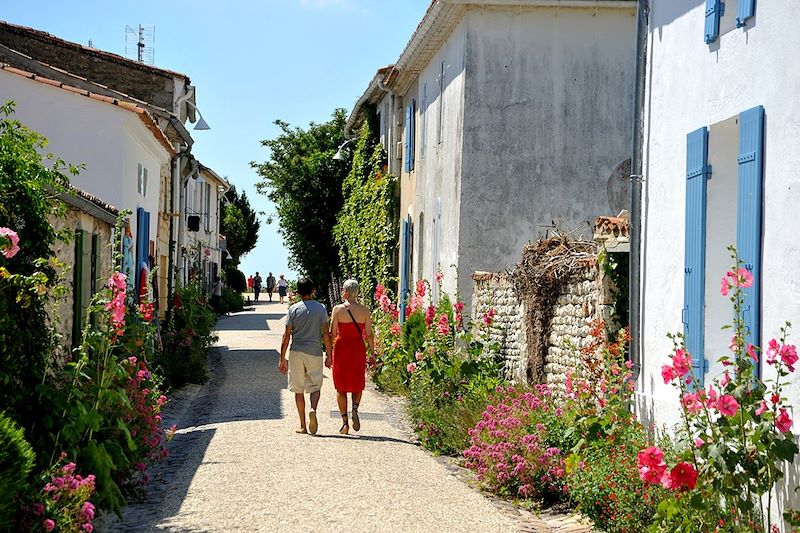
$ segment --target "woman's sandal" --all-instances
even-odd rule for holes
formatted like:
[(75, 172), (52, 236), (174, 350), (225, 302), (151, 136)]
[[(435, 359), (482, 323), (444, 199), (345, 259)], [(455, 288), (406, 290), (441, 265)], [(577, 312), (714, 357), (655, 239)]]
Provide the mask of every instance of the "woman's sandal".
[(360, 420), (358, 414), (358, 407), (359, 406), (355, 405), (352, 408), (352, 414), (351, 412), (353, 430), (357, 432), (360, 430)]
[(343, 420), (343, 424), (339, 431), (339, 433), (345, 435), (349, 434), (349, 428), (348, 419), (346, 414), (342, 415), (341, 415)]

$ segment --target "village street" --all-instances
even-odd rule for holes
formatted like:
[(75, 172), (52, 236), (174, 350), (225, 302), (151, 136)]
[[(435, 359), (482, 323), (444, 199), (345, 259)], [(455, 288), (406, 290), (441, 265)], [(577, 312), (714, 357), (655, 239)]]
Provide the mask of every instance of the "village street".
[[(175, 532), (256, 531), (554, 531), (530, 515), (501, 508), (451, 474), (445, 466), (421, 448), (409, 442), (408, 434), (391, 421), (398, 413), (383, 396), (368, 389), (362, 401), (362, 431), (348, 436), (339, 436), (339, 419), (332, 382), (326, 379), (320, 404), (320, 426), (318, 436), (294, 434), (297, 424), (293, 399), (286, 389), (285, 377), (276, 370), (286, 305), (262, 303), (252, 310), (219, 319), (218, 361), (211, 364), (212, 380), (190, 400), (175, 400), (186, 404), (166, 414), (179, 417), (177, 433), (170, 446), (173, 454), (156, 472), (145, 502), (126, 507), (123, 522), (113, 521), (100, 527), (108, 531), (171, 531)], [(570, 526), (557, 531), (576, 531)]]

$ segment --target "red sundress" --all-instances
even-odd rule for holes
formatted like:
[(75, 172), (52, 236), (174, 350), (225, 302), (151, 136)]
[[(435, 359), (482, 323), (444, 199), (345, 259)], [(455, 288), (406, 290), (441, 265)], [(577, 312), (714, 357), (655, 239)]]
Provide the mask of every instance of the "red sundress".
[(364, 330), (365, 324), (358, 324), (358, 328), (353, 322), (338, 322), (337, 335), (334, 342), (332, 360), (332, 372), (335, 389), (341, 393), (362, 392), (365, 387), (366, 359), (366, 350), (364, 342), (358, 329)]

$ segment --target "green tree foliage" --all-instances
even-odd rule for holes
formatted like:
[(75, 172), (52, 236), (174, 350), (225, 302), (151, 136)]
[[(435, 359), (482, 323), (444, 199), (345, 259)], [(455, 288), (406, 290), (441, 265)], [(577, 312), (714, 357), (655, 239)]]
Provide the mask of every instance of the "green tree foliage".
[(392, 260), (397, 243), (397, 222), (398, 203), (396, 192), (396, 178), (385, 172), (385, 153), (376, 136), (374, 125), (374, 113), (370, 113), (370, 120), (366, 120), (359, 133), (351, 169), (343, 184), (344, 205), (337, 218), (337, 223), (334, 229), (334, 237), (340, 253), (340, 266), (343, 276), (358, 279), (365, 295), (371, 295), (378, 283), (392, 287), (396, 279), (396, 270)]
[(282, 131), (275, 139), (262, 141), (262, 145), (270, 150), (269, 159), (263, 163), (251, 163), (263, 180), (256, 187), (275, 204), (279, 220), (279, 230), (288, 249), (292, 266), (312, 277), (317, 284), (319, 295), (327, 294), (327, 286), (332, 276), (339, 277), (339, 251), (333, 237), (333, 228), (336, 223), (336, 217), (343, 205), (342, 184), (348, 172), (348, 165), (332, 159), (344, 139), (346, 113), (344, 109), (337, 109), (330, 120), (322, 124), (311, 123), (307, 129), (294, 128), (279, 119), (275, 123)]
[[(68, 182), (63, 162), (42, 154), (46, 147), (46, 139), (8, 117), (13, 111), (13, 104), (7, 103), (0, 108), (0, 227), (8, 227), (18, 233), (20, 251), (11, 258), (0, 257), (0, 408), (29, 431), (29, 438), (35, 439), (36, 435), (30, 433), (31, 428), (38, 423), (41, 416), (34, 398), (49, 360), (53, 341), (48, 324), (46, 301), (42, 294), (56, 285), (57, 279), (52, 248), (58, 236), (47, 218), (64, 216), (64, 205), (55, 199), (55, 194), (65, 188)], [(69, 172), (75, 173), (77, 169), (70, 167)]]
[(257, 214), (252, 208), (245, 191), (238, 192), (235, 186), (231, 186), (225, 195), (226, 202), (222, 201), (221, 214), (220, 233), (226, 237), (227, 245), (227, 250), (233, 258), (231, 263), (238, 265), (240, 258), (253, 250), (257, 243), (260, 226), (260, 222), (257, 218)]
[(0, 524), (11, 524), (17, 504), (16, 499), (17, 495), (24, 491), (26, 487), (26, 478), (33, 468), (34, 464), (34, 453), (30, 445), (25, 439), (23, 430), (4, 414), (0, 411)]

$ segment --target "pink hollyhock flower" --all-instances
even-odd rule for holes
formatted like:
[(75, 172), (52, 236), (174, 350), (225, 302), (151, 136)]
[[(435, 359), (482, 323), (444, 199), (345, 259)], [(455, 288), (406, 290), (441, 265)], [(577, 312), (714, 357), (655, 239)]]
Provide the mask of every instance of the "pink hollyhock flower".
[(777, 394), (773, 393), (770, 399), (774, 406), (780, 402), (780, 396)]
[(783, 363), (787, 365), (788, 369), (793, 372), (794, 370), (794, 364), (798, 361), (798, 357), (795, 345), (783, 345), (780, 350), (780, 356)]
[(439, 318), (438, 325), (438, 330), (440, 334), (444, 335), (448, 335), (450, 332), (450, 325), (448, 316), (446, 314), (442, 314)]
[(413, 363), (409, 363), (406, 368), (409, 373), (413, 373), (416, 371), (417, 367), (416, 363), (412, 362)]
[(692, 465), (686, 462), (680, 462), (671, 470), (669, 475), (670, 481), (670, 487), (674, 490), (691, 490), (695, 488), (698, 474)]
[(17, 233), (9, 228), (5, 227), (0, 227), (0, 236), (6, 241), (0, 248), (0, 252), (6, 259), (10, 259), (16, 255), (21, 248), (18, 246), (19, 238)]
[(390, 312), (392, 307), (391, 305), (391, 301), (388, 295), (384, 294), (382, 294), (379, 301), (381, 309), (384, 313), (386, 313)]
[(716, 403), (716, 407), (721, 414), (725, 416), (730, 417), (734, 416), (738, 412), (739, 405), (736, 399), (731, 395), (724, 395), (719, 397)]
[(728, 296), (729, 292), (732, 287), (727, 277), (728, 276), (726, 276), (722, 278), (720, 291), (722, 296)]
[(661, 374), (665, 384), (669, 384), (670, 382), (674, 380), (677, 375), (674, 369), (671, 365), (663, 365), (661, 370)]
[(705, 444), (705, 442), (702, 438), (698, 437), (697, 436), (694, 440), (695, 447), (699, 449), (700, 448)]
[(392, 335), (396, 336), (400, 335), (401, 331), (401, 326), (399, 323), (395, 322), (396, 323), (392, 323), (390, 327), (390, 331)]
[(127, 276), (120, 272), (114, 272), (108, 280), (108, 287), (116, 291), (126, 291)]
[(416, 312), (414, 311), (421, 310), (424, 306), (424, 297), (417, 295), (415, 295), (410, 298), (409, 304), (409, 308), (411, 312)]
[(692, 414), (696, 414), (703, 409), (703, 404), (700, 399), (700, 395), (696, 393), (686, 393), (681, 400), (681, 402), (687, 412)]
[(439, 271), (437, 271), (435, 275), (435, 279), (437, 283), (441, 283), (443, 279), (444, 274), (443, 273), (440, 269)]
[(633, 364), (631, 360), (626, 360), (625, 363), (625, 367), (630, 370), (632, 368)]
[(667, 467), (663, 460), (663, 452), (657, 447), (650, 447), (637, 453), (637, 465), (641, 479), (648, 483), (657, 484), (665, 473)]
[(457, 301), (454, 305), (454, 307), (455, 311), (459, 313), (463, 312), (465, 305), (462, 301)]
[(45, 531), (50, 532), (54, 530), (55, 526), (55, 522), (51, 519), (45, 519), (43, 522), (43, 526), (45, 530)]
[(418, 352), (415, 353), (415, 357), (417, 361), (422, 361), (423, 357), (423, 353), (418, 351)]
[(791, 429), (793, 422), (785, 409), (783, 408), (779, 409), (779, 414), (775, 421), (775, 425), (778, 430), (783, 433), (788, 433)]
[(425, 280), (418, 280), (416, 284), (416, 294), (420, 296), (420, 297), (424, 297), (426, 293), (426, 284)]
[(639, 465), (652, 466), (663, 462), (664, 454), (660, 448), (654, 446), (645, 449), (638, 452), (637, 457), (637, 461)]
[(675, 353), (672, 358), (673, 367), (677, 375), (681, 377), (689, 373), (690, 371), (690, 365), (691, 361), (686, 351), (682, 349), (677, 349)]
[(747, 352), (748, 356), (755, 362), (753, 363), (758, 363), (759, 359), (756, 349), (754, 345), (748, 343)]
[(768, 410), (768, 406), (766, 402), (767, 401), (761, 400), (759, 407), (756, 409), (755, 414), (758, 416), (762, 415), (762, 414)]
[(428, 327), (432, 324), (436, 314), (436, 309), (433, 305), (429, 305), (426, 310), (425, 318), (425, 322)]
[(750, 288), (753, 284), (753, 275), (746, 268), (740, 267), (737, 272), (736, 284), (740, 287), (745, 288)]
[(379, 301), (385, 292), (385, 288), (382, 284), (378, 284), (376, 287), (374, 295), (374, 299)]
[(766, 360), (768, 364), (774, 364), (776, 361), (780, 353), (781, 347), (778, 341), (774, 338), (769, 341), (768, 346)]
[(715, 403), (718, 398), (718, 396), (717, 392), (714, 388), (713, 385), (710, 385), (706, 393), (706, 403), (709, 407)]
[(493, 307), (488, 310), (488, 311), (483, 314), (482, 319), (485, 325), (490, 326), (493, 322), (496, 312)]
[(724, 388), (730, 383), (731, 379), (729, 374), (726, 370), (723, 374), (723, 376), (720, 381), (720, 385), (723, 389)]

